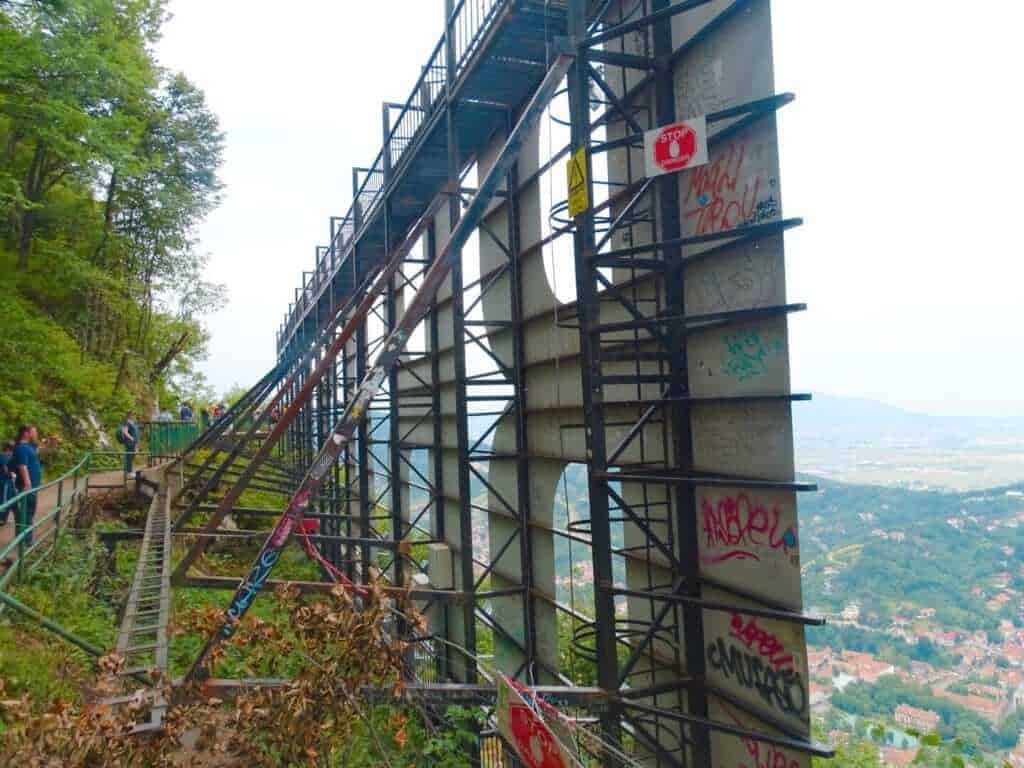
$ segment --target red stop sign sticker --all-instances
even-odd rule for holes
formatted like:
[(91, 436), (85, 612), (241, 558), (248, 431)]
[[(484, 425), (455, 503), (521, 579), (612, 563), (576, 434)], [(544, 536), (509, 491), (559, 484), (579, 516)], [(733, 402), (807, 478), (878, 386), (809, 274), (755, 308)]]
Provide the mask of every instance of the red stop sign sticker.
[(685, 124), (677, 124), (661, 129), (655, 144), (655, 162), (659, 167), (668, 172), (680, 170), (688, 165), (696, 153), (696, 133), (691, 127)]
[(690, 120), (679, 122), (657, 128), (645, 133), (645, 162), (648, 177), (670, 173), (705, 164), (707, 160), (707, 147), (706, 124), (704, 116)]

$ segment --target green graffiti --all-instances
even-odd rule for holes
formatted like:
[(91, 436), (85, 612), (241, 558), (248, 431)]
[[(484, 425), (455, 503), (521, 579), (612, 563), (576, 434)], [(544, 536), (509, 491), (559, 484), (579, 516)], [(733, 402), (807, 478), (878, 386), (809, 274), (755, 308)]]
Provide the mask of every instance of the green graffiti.
[(764, 374), (771, 359), (783, 353), (786, 346), (781, 339), (771, 342), (764, 340), (757, 330), (744, 330), (725, 336), (725, 352), (722, 367), (722, 373), (742, 382)]

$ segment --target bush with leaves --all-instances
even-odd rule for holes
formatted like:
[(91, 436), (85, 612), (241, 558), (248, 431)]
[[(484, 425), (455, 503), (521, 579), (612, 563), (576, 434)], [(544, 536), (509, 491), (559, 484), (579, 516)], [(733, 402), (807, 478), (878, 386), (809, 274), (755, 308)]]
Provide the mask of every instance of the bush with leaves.
[[(327, 594), (303, 598), (295, 588), (280, 588), (275, 595), (290, 616), (286, 627), (265, 621), (246, 621), (238, 626), (233, 643), (245, 648), (253, 665), (281, 666), (280, 659), (300, 659), (297, 675), (281, 685), (242, 690), (230, 701), (221, 700), (213, 686), (198, 684), (174, 690), (164, 684), (162, 694), (171, 701), (162, 732), (144, 738), (131, 733), (134, 725), (145, 718), (152, 701), (140, 691), (118, 706), (103, 702), (124, 693), (117, 675), (124, 662), (113, 655), (102, 660), (100, 678), (82, 706), (58, 700), (42, 706), (27, 695), (1, 702), (8, 733), (0, 750), (0, 763), (36, 766), (177, 766), (182, 765), (253, 766), (425, 766), (451, 768), (463, 765), (479, 724), (477, 710), (450, 708), (451, 727), (438, 731), (435, 715), (429, 715), (406, 696), (403, 674), (411, 646), (390, 633), (398, 603), (376, 583), (361, 597), (338, 585)], [(220, 624), (223, 613), (209, 608), (191, 611), (174, 631), (210, 633)], [(403, 614), (422, 630), (424, 620), (402, 604)], [(211, 659), (214, 674), (226, 651), (222, 645)]]

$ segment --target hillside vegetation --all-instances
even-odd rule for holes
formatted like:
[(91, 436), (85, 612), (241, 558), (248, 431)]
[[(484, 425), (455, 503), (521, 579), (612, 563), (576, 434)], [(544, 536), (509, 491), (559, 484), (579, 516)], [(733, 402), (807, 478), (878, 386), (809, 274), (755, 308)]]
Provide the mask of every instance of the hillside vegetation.
[(801, 497), (801, 532), (805, 602), (829, 613), (838, 613), (848, 601), (857, 600), (862, 610), (861, 622), (885, 627), (895, 615), (915, 616), (920, 609), (932, 608), (937, 624), (966, 631), (984, 630), (994, 632), (1003, 619), (1020, 625), (1019, 603), (1009, 601), (997, 611), (986, 606), (986, 601), (1001, 590), (992, 585), (1000, 574), (1007, 574), (1009, 588), (1024, 589), (1024, 574), (1019, 570), (1024, 554), (1024, 527), (1018, 520), (1024, 512), (1022, 485), (969, 493), (909, 491), (905, 489), (845, 484), (817, 478), (819, 492)]
[(218, 202), (223, 135), (200, 90), (182, 75), (160, 68), (152, 52), (167, 14), (163, 0), (0, 0), (0, 275), (0, 437), (8, 435), (19, 421), (35, 421), (45, 435), (60, 435), (65, 456), (94, 443), (97, 431), (109, 430), (130, 406), (147, 416), (158, 403), (171, 407), (178, 397), (201, 397), (207, 393), (193, 365), (203, 356), (208, 339), (200, 318), (224, 303), (224, 288), (202, 280), (206, 257), (195, 249), (194, 228)]

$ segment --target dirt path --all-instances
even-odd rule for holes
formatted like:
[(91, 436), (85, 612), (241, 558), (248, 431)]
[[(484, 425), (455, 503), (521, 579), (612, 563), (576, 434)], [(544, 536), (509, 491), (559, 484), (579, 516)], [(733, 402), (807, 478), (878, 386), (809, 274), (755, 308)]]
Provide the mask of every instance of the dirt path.
[[(94, 473), (89, 476), (90, 494), (105, 492), (110, 486), (131, 487), (126, 484), (123, 470), (115, 470)], [(57, 485), (42, 489), (38, 494), (37, 510), (35, 516), (37, 521), (47, 516), (56, 508), (59, 490)], [(0, 527), (0, 550), (4, 549), (15, 537), (15, 515), (13, 509), (6, 523)], [(66, 504), (72, 492), (72, 481), (69, 477), (63, 483), (62, 499)], [(45, 534), (49, 533), (53, 526), (52, 520), (35, 531), (36, 539)], [(79, 478), (78, 485), (80, 493), (85, 491), (85, 476)], [(144, 468), (145, 474), (150, 475), (157, 468)], [(5, 568), (0, 564), (0, 575)], [(129, 484), (134, 484), (134, 480), (130, 480)]]

